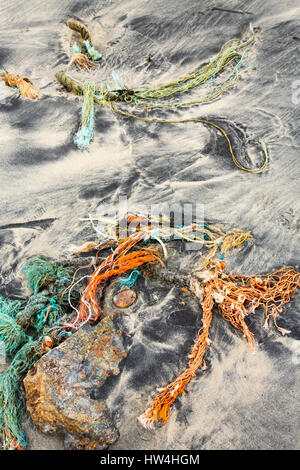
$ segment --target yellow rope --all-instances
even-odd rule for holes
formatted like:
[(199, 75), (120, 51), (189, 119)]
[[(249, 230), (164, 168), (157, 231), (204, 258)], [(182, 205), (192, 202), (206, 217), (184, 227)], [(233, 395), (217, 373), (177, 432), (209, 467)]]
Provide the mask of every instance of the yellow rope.
[(134, 114), (122, 111), (117, 108), (114, 102), (109, 102), (108, 105), (110, 105), (112, 110), (119, 114), (127, 117), (131, 117), (145, 122), (154, 123), (161, 123), (174, 124), (190, 122), (197, 122), (209, 125), (215, 128), (221, 132), (225, 138), (228, 144), (229, 150), (233, 161), (236, 166), (240, 169), (253, 174), (258, 174), (263, 172), (266, 168), (268, 164), (269, 159), (267, 149), (265, 143), (261, 140), (259, 143), (263, 151), (264, 155), (264, 161), (261, 167), (256, 169), (251, 169), (246, 167), (239, 163), (233, 151), (232, 147), (231, 142), (225, 130), (216, 124), (206, 120), (202, 119), (194, 118), (190, 118), (178, 120), (165, 120), (151, 119), (144, 117), (138, 116)]
[(246, 241), (246, 240), (249, 236), (251, 232), (252, 231), (248, 231), (244, 238), (233, 246), (237, 246), (240, 245), (245, 241)]

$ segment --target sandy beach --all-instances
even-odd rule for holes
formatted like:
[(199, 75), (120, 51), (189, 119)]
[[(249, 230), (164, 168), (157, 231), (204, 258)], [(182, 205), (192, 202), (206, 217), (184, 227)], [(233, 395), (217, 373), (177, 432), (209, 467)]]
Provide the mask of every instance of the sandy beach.
[[(203, 204), (205, 219), (221, 226), (251, 230), (252, 243), (225, 256), (228, 270), (245, 275), (270, 272), (283, 266), (299, 267), (300, 225), (299, 200), (300, 93), (298, 99), (300, 32), (300, 5), (296, 0), (280, 2), (274, 0), (222, 1), (137, 0), (107, 1), (44, 0), (14, 1), (2, 0), (0, 7), (0, 65), (13, 73), (29, 77), (43, 93), (38, 101), (24, 100), (0, 80), (0, 247), (0, 295), (21, 298), (26, 295), (21, 268), (28, 257), (42, 255), (56, 259), (68, 257), (77, 247), (98, 237), (87, 219), (101, 203), (118, 205), (120, 197), (126, 197), (130, 204)], [(255, 335), (256, 349), (253, 353), (244, 336), (216, 315), (210, 334), (212, 342), (207, 361), (208, 368), (190, 383), (186, 395), (177, 398), (167, 423), (152, 430), (143, 429), (136, 419), (148, 406), (158, 387), (164, 386), (184, 369), (190, 349), (201, 323), (201, 309), (195, 299), (183, 295), (180, 289), (139, 278), (136, 284), (137, 300), (125, 313), (121, 322), (130, 337), (127, 358), (120, 363), (120, 374), (108, 380), (94, 397), (105, 400), (121, 436), (111, 449), (299, 449), (300, 296), (298, 291), (277, 323), (292, 332), (284, 337), (271, 326), (265, 330), (263, 312), (258, 312), (246, 322)], [(209, 62), (227, 40), (248, 35), (250, 22), (256, 30), (256, 39), (235, 84), (213, 102), (175, 110), (152, 111), (154, 117), (165, 119), (203, 118), (219, 123), (230, 134), (236, 152), (246, 165), (258, 165), (262, 157), (254, 143), (263, 138), (268, 148), (271, 163), (263, 174), (256, 175), (241, 171), (233, 163), (222, 135), (209, 127), (196, 123), (166, 125), (140, 122), (114, 114), (106, 107), (96, 105), (94, 140), (87, 150), (79, 150), (72, 141), (80, 120), (81, 99), (65, 92), (55, 78), (55, 73), (68, 68), (70, 35), (66, 23), (70, 17), (87, 25), (103, 58), (101, 64), (89, 73), (73, 71), (74, 78), (108, 81), (113, 69), (130, 88), (167, 82), (183, 76)], [(42, 434), (27, 416), (25, 427), (29, 449), (63, 449), (63, 442), (59, 437)], [(191, 270), (197, 253), (177, 253), (170, 263), (182, 270)], [(197, 88), (190, 93), (191, 100), (198, 96)]]

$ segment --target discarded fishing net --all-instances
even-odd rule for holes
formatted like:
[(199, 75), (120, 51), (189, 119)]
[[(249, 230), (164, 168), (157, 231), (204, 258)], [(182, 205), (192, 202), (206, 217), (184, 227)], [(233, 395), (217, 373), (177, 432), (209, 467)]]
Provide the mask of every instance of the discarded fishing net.
[(225, 264), (211, 262), (203, 269), (194, 271), (192, 275), (180, 276), (166, 272), (156, 270), (156, 275), (169, 282), (176, 278), (177, 282), (190, 291), (199, 301), (203, 310), (202, 325), (189, 356), (189, 363), (187, 369), (164, 388), (159, 389), (159, 394), (152, 403), (139, 418), (140, 423), (147, 428), (153, 428), (156, 421), (166, 422), (169, 417), (171, 405), (180, 394), (185, 394), (184, 390), (199, 368), (206, 369), (205, 356), (207, 348), (211, 343), (209, 336), (209, 331), (215, 307), (225, 320), (229, 322), (236, 328), (240, 330), (249, 342), (252, 349), (256, 346), (253, 337), (245, 321), (245, 317), (253, 313), (260, 307), (264, 308), (267, 323), (271, 316), (277, 329), (283, 334), (290, 332), (278, 326), (277, 317), (283, 310), (283, 304), (290, 302), (290, 297), (300, 285), (300, 273), (295, 271), (292, 267), (285, 267), (270, 274), (250, 277), (230, 274), (225, 273)]
[[(155, 108), (173, 108), (212, 101), (218, 97), (227, 89), (235, 83), (238, 78), (239, 70), (244, 61), (245, 55), (255, 38), (252, 25), (250, 29), (251, 36), (244, 41), (234, 39), (224, 44), (219, 53), (211, 59), (208, 65), (185, 77), (164, 85), (142, 89), (127, 89), (115, 72), (112, 73), (114, 85), (89, 81), (84, 84), (69, 77), (62, 70), (56, 74), (57, 80), (69, 91), (84, 98), (79, 130), (74, 137), (74, 142), (78, 147), (83, 149), (88, 147), (94, 136), (94, 102), (108, 106), (115, 112), (126, 117), (130, 117), (150, 123), (164, 123), (168, 124), (177, 123), (198, 122), (212, 127), (221, 132), (227, 142), (233, 162), (238, 168), (251, 173), (260, 173), (265, 170), (268, 163), (268, 153), (264, 141), (257, 142), (262, 150), (264, 158), (262, 165), (258, 168), (252, 169), (246, 167), (240, 163), (234, 154), (230, 140), (225, 130), (213, 122), (203, 119), (190, 119), (166, 120), (152, 119), (123, 111), (117, 108), (116, 102), (144, 107), (148, 111)], [(165, 99), (176, 97), (190, 91), (194, 88), (204, 84), (213, 83), (216, 78), (228, 68), (229, 72), (221, 84), (213, 85), (213, 89), (205, 96), (200, 99), (186, 102), (166, 102)]]
[[(87, 265), (82, 266), (82, 258), (79, 258), (79, 266), (76, 270), (76, 260), (52, 261), (38, 257), (30, 259), (22, 268), (33, 294), (26, 300), (11, 300), (2, 298), (0, 302), (0, 340), (4, 342), (7, 352), (12, 359), (11, 365), (0, 375), (0, 430), (3, 434), (3, 448), (20, 449), (26, 447), (26, 441), (21, 426), (23, 410), (23, 399), (20, 390), (21, 379), (41, 356), (87, 323), (97, 323), (103, 316), (101, 301), (103, 292), (110, 280), (118, 278), (129, 286), (130, 281), (120, 277), (128, 271), (132, 281), (132, 273), (139, 273), (138, 269), (145, 265), (162, 263), (160, 250), (148, 243), (151, 239), (160, 244), (166, 257), (167, 228), (163, 225), (163, 234), (158, 233), (158, 220), (149, 225), (145, 218), (130, 216), (126, 221), (130, 235), (124, 239), (108, 239), (96, 244), (90, 242), (79, 249), (79, 253), (93, 249), (97, 250), (97, 256), (91, 259)], [(217, 244), (224, 243), (226, 250), (241, 243), (249, 235), (239, 230), (231, 231), (226, 234), (216, 227), (206, 225), (203, 229), (203, 240), (209, 248), (212, 257), (212, 250), (216, 251)], [(191, 241), (191, 232), (196, 231), (197, 226), (175, 228), (175, 239)], [(97, 266), (99, 252), (114, 247), (114, 251), (110, 254)], [(76, 275), (84, 268), (93, 268), (92, 274), (86, 274), (77, 280)], [(165, 239), (164, 243), (159, 235)]]
[[(29, 260), (23, 269), (33, 293), (27, 300), (0, 299), (0, 338), (13, 361), (0, 376), (0, 430), (3, 435), (3, 449), (24, 449), (27, 445), (21, 426), (23, 411), (23, 398), (20, 390), (21, 380), (26, 373), (41, 356), (84, 325), (97, 322), (103, 318), (102, 301), (104, 290), (112, 280), (118, 278), (128, 285), (133, 284), (142, 267), (147, 276), (154, 275), (168, 282), (176, 282), (198, 298), (203, 310), (202, 327), (190, 356), (190, 366), (173, 382), (164, 388), (140, 419), (143, 425), (150, 427), (160, 419), (165, 422), (169, 415), (170, 406), (196, 373), (197, 368), (205, 365), (204, 355), (210, 341), (208, 335), (215, 303), (223, 318), (242, 331), (254, 348), (253, 336), (243, 319), (261, 306), (265, 307), (266, 320), (272, 317), (276, 326), (284, 335), (287, 331), (277, 326), (277, 316), (300, 284), (300, 275), (290, 267), (284, 268), (269, 275), (256, 277), (237, 276), (225, 273), (223, 263), (212, 261), (213, 257), (243, 243), (250, 235), (238, 229), (226, 233), (214, 226), (205, 225), (202, 229), (202, 240), (209, 251), (201, 266), (191, 274), (177, 276), (167, 272), (161, 259), (163, 253), (167, 255), (165, 244), (168, 240), (166, 234), (166, 225), (158, 235), (158, 220), (150, 222), (143, 217), (130, 216), (125, 220), (132, 232), (126, 239), (118, 238), (103, 241), (95, 246), (90, 242), (81, 247), (78, 252), (95, 248), (98, 253), (83, 267), (81, 260), (51, 261), (39, 257)], [(192, 234), (197, 227), (188, 227), (175, 228), (175, 240), (193, 241)], [(108, 248), (114, 248), (113, 252), (98, 263), (98, 254)], [(92, 272), (76, 280), (77, 273), (84, 268), (93, 268)], [(130, 273), (128, 278), (120, 277), (125, 273)], [(148, 244), (151, 239), (159, 245)], [(134, 222), (135, 230), (131, 228)], [(79, 267), (74, 271), (79, 261)]]
[(91, 36), (88, 30), (85, 26), (80, 23), (73, 20), (68, 20), (67, 25), (71, 29), (80, 35), (80, 43), (74, 42), (73, 41), (72, 50), (73, 55), (70, 63), (75, 63), (81, 68), (88, 70), (92, 68), (96, 64), (94, 63), (101, 59), (102, 55), (97, 51), (93, 45)]
[[(55, 345), (53, 339), (47, 336), (46, 331), (61, 321), (66, 321), (72, 310), (68, 302), (64, 299), (60, 302), (61, 291), (71, 282), (73, 270), (68, 267), (64, 267), (59, 263), (36, 257), (28, 261), (23, 268), (23, 272), (27, 277), (29, 286), (34, 293), (26, 300), (13, 300), (0, 298), (0, 340), (4, 343), (6, 351), (11, 360), (11, 362), (6, 370), (0, 374), (0, 432), (3, 437), (3, 449), (24, 449), (26, 445), (26, 440), (20, 424), (23, 416), (23, 397), (20, 390), (22, 378), (39, 358), (43, 353), (47, 352), (49, 346)], [(73, 292), (72, 297), (74, 302), (79, 300), (79, 292)]]
[(10, 87), (18, 89), (21, 94), (24, 98), (31, 99), (38, 99), (40, 96), (40, 90), (37, 89), (28, 78), (15, 75), (9, 73), (4, 70), (0, 75), (0, 79), (4, 80), (5, 84)]

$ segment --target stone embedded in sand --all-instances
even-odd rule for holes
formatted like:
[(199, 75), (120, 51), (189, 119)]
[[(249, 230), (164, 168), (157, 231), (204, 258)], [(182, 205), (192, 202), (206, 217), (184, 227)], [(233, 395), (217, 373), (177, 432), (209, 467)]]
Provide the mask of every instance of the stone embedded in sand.
[(112, 313), (107, 316), (95, 327), (88, 326), (83, 328), (74, 334), (66, 341), (40, 359), (29, 372), (24, 380), (26, 394), (27, 410), (32, 420), (43, 432), (60, 435), (64, 437), (66, 449), (85, 449), (98, 450), (105, 449), (119, 438), (119, 433), (113, 422), (105, 402), (91, 399), (91, 392), (103, 385), (109, 376), (119, 374), (119, 363), (127, 355), (121, 331), (116, 328), (118, 313)]
[(136, 299), (136, 292), (132, 289), (126, 289), (121, 291), (113, 297), (112, 302), (113, 300), (114, 305), (118, 307), (119, 308), (124, 308), (128, 307), (132, 305)]

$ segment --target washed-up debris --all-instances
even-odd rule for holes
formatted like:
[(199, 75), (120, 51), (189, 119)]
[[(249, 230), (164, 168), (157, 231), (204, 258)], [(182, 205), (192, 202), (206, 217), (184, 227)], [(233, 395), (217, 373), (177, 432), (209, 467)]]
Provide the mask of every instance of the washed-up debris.
[[(243, 319), (261, 307), (265, 309), (266, 321), (271, 317), (279, 331), (284, 335), (289, 332), (278, 326), (277, 318), (300, 283), (300, 274), (291, 267), (286, 267), (270, 274), (258, 276), (240, 276), (226, 273), (224, 263), (220, 261), (229, 249), (244, 247), (248, 242), (250, 234), (237, 229), (226, 233), (217, 227), (209, 225), (204, 226), (172, 227), (173, 239), (189, 243), (195, 240), (202, 241), (206, 252), (202, 254), (198, 267), (187, 273), (168, 273), (162, 260), (168, 256), (166, 245), (171, 239), (164, 224), (157, 225), (160, 220), (149, 221), (142, 216), (129, 216), (127, 220), (129, 237), (120, 239), (118, 235), (118, 223), (115, 239), (105, 240), (97, 244), (98, 251), (116, 245), (115, 249), (102, 259), (98, 260), (98, 253), (91, 263), (73, 271), (59, 262), (38, 258), (28, 261), (24, 269), (33, 293), (27, 301), (0, 300), (0, 338), (5, 344), (12, 360), (5, 372), (0, 375), (0, 429), (3, 433), (3, 448), (25, 448), (26, 442), (21, 426), (22, 418), (22, 396), (20, 392), (20, 381), (43, 354), (48, 353), (38, 364), (48, 364), (48, 358), (61, 358), (58, 344), (68, 339), (61, 351), (70, 351), (69, 360), (76, 362), (77, 355), (71, 355), (75, 350), (82, 351), (73, 334), (85, 326), (98, 324), (90, 330), (82, 330), (84, 336), (89, 331), (102, 331), (110, 317), (103, 311), (103, 299), (106, 288), (115, 280), (132, 284), (136, 281), (138, 275), (142, 274), (147, 278), (154, 275), (177, 286), (181, 286), (188, 293), (197, 297), (203, 310), (202, 327), (191, 353), (189, 366), (180, 376), (164, 388), (139, 420), (147, 427), (152, 427), (157, 420), (168, 420), (171, 405), (196, 374), (197, 369), (205, 367), (205, 354), (210, 343), (209, 330), (215, 306), (226, 321), (242, 332), (254, 348), (253, 336)], [(58, 427), (63, 426), (63, 434), (71, 433), (71, 437), (66, 440), (68, 446), (76, 448), (100, 448), (112, 442), (117, 435), (104, 406), (99, 412), (104, 421), (96, 426), (94, 416), (88, 415), (87, 397), (82, 398), (83, 391), (80, 387), (78, 407), (66, 400), (62, 413), (62, 422), (55, 428), (47, 428), (46, 420), (54, 421), (60, 405), (47, 393), (47, 399), (52, 400), (53, 407), (51, 416), (44, 412), (47, 407), (41, 398), (35, 403), (34, 392), (30, 399), (29, 409), (32, 416), (37, 416), (40, 427), (51, 432), (59, 432)], [(117, 343), (115, 333), (112, 345), (120, 349), (109, 348), (105, 353), (99, 352), (100, 361), (107, 354), (115, 354), (118, 362), (125, 352)], [(41, 376), (44, 366), (38, 366), (28, 377)], [(102, 336), (99, 348), (100, 352), (111, 340)], [(109, 435), (102, 434), (102, 423), (109, 423)], [(77, 278), (81, 269), (90, 269), (89, 273)], [(51, 379), (50, 374), (45, 380), (49, 390)], [(73, 385), (68, 388), (69, 397), (73, 396)], [(81, 440), (84, 432), (88, 433), (87, 440)], [(68, 342), (71, 336), (73, 346), (69, 349)], [(76, 363), (73, 367), (78, 372), (80, 366)], [(26, 384), (27, 392), (31, 394), (27, 379)], [(87, 404), (80, 411), (79, 403)], [(37, 386), (38, 379), (34, 379), (33, 386)], [(88, 390), (96, 384), (92, 380)], [(78, 421), (75, 426), (75, 410)], [(63, 371), (56, 377), (63, 377)]]
[(6, 85), (10, 87), (19, 91), (23, 98), (30, 99), (38, 99), (40, 96), (40, 90), (36, 88), (28, 78), (17, 75), (14, 75), (3, 70), (0, 74), (0, 79), (4, 81)]
[[(21, 381), (26, 373), (42, 355), (55, 345), (55, 340), (46, 333), (53, 326), (72, 315), (73, 311), (67, 299), (61, 299), (61, 293), (72, 281), (74, 268), (64, 267), (58, 262), (37, 257), (29, 260), (23, 267), (23, 271), (26, 276), (32, 295), (26, 300), (13, 300), (0, 298), (0, 340), (4, 343), (8, 357), (11, 358), (11, 362), (5, 371), (0, 374), (0, 432), (3, 437), (2, 442), (4, 449), (26, 449), (26, 439), (21, 427), (24, 406), (21, 388)], [(70, 294), (69, 301), (79, 302), (80, 294), (79, 290)]]
[(178, 377), (166, 386), (159, 389), (159, 394), (152, 403), (138, 419), (144, 427), (152, 429), (157, 421), (164, 423), (168, 420), (171, 406), (178, 396), (185, 393), (185, 388), (196, 373), (199, 368), (206, 370), (205, 356), (210, 345), (209, 330), (213, 317), (214, 309), (217, 309), (224, 319), (237, 329), (241, 331), (250, 344), (251, 348), (255, 347), (253, 336), (245, 321), (245, 317), (254, 313), (259, 307), (263, 307), (266, 320), (265, 325), (266, 327), (271, 316), (277, 329), (284, 335), (291, 332), (278, 326), (277, 317), (283, 310), (283, 304), (290, 302), (290, 296), (295, 293), (297, 287), (300, 287), (300, 274), (291, 267), (285, 267), (270, 274), (255, 276), (240, 276), (225, 272), (225, 264), (209, 262), (206, 267), (195, 271), (190, 275), (171, 274), (155, 269), (156, 275), (169, 282), (174, 279), (193, 294), (199, 301), (203, 311), (201, 328), (189, 356), (189, 365)]
[[(166, 257), (165, 243), (158, 236), (157, 223), (148, 224), (143, 217), (136, 218), (131, 215), (128, 220), (130, 235), (126, 240), (109, 239), (92, 244), (85, 244), (82, 250), (97, 249), (96, 257), (83, 258), (80, 267), (80, 258), (54, 261), (39, 257), (28, 260), (23, 269), (33, 294), (26, 300), (21, 301), (0, 298), (0, 338), (4, 343), (12, 362), (0, 376), (0, 430), (3, 434), (3, 448), (26, 448), (26, 439), (21, 427), (23, 411), (23, 402), (20, 384), (23, 377), (42, 355), (49, 351), (82, 327), (100, 321), (103, 316), (101, 302), (104, 291), (110, 281), (119, 277), (122, 282), (135, 278), (132, 274), (144, 265), (150, 263), (162, 263), (160, 250), (148, 244), (151, 239), (161, 247)], [(198, 241), (202, 240), (210, 247), (209, 256), (213, 255), (222, 241), (227, 249), (239, 244), (250, 235), (239, 231), (232, 231), (230, 236), (216, 227), (205, 226), (203, 235)], [(180, 227), (174, 236), (187, 242), (192, 241), (191, 234), (197, 227)], [(98, 260), (99, 253), (106, 249), (115, 250), (102, 260)], [(76, 279), (83, 268), (86, 272), (82, 278)], [(136, 221), (139, 225), (135, 231), (132, 230)], [(130, 274), (126, 280), (123, 276), (126, 272)], [(165, 226), (163, 236), (167, 235)]]
[[(210, 126), (222, 133), (227, 142), (233, 162), (238, 168), (251, 173), (260, 173), (265, 170), (268, 163), (268, 152), (265, 144), (261, 139), (258, 143), (264, 155), (263, 164), (258, 168), (252, 169), (246, 167), (239, 162), (233, 151), (231, 142), (225, 130), (218, 125), (206, 119), (153, 119), (117, 109), (116, 103), (129, 104), (146, 108), (147, 114), (151, 109), (160, 108), (165, 108), (169, 109), (212, 101), (218, 97), (238, 80), (240, 68), (243, 64), (245, 55), (255, 38), (254, 31), (250, 24), (250, 37), (244, 41), (233, 39), (224, 44), (219, 53), (210, 60), (209, 64), (187, 76), (167, 84), (141, 89), (127, 89), (114, 70), (112, 76), (114, 84), (100, 83), (90, 80), (82, 83), (68, 76), (65, 72), (61, 71), (56, 74), (57, 80), (69, 91), (78, 96), (83, 96), (83, 102), (81, 114), (81, 120), (78, 131), (74, 137), (74, 143), (81, 149), (87, 148), (94, 138), (95, 118), (94, 102), (108, 106), (115, 112), (126, 117), (131, 117), (149, 123), (163, 123), (167, 124), (195, 122)], [(176, 97), (201, 85), (213, 83), (212, 91), (200, 99), (184, 102), (177, 102)], [(215, 80), (225, 69), (230, 70), (222, 84), (214, 84)], [(175, 97), (175, 101), (170, 102), (165, 100)]]

